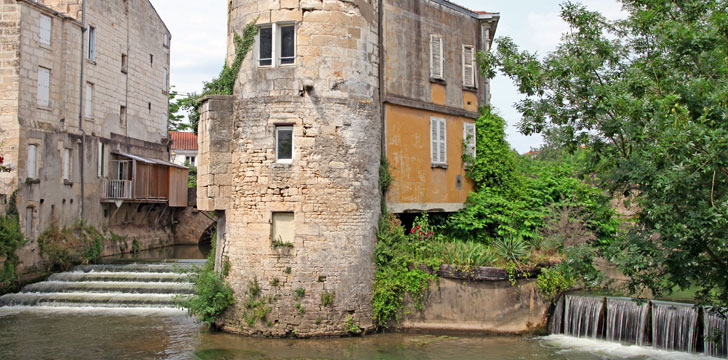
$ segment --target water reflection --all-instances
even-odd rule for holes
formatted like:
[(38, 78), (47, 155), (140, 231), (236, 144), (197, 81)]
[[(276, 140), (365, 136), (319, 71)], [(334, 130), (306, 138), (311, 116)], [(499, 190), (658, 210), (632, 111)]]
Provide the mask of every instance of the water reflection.
[(250, 338), (218, 333), (211, 333), (202, 325), (187, 317), (182, 311), (170, 310), (161, 311), (130, 309), (96, 309), (91, 312), (85, 308), (59, 309), (58, 308), (0, 308), (0, 359), (199, 359), (203, 360), (284, 359), (534, 359), (696, 359), (701, 357), (688, 354), (661, 351), (637, 346), (627, 346), (589, 339), (578, 339), (560, 335), (543, 338), (444, 336), (405, 334), (379, 334), (356, 338), (335, 338), (306, 340)]

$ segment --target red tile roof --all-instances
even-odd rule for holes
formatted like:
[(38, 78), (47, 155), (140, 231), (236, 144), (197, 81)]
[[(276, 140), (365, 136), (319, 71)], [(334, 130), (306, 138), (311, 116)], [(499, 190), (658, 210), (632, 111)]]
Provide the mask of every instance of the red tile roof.
[(171, 150), (198, 150), (198, 136), (191, 132), (182, 132), (172, 131), (169, 132), (172, 143)]

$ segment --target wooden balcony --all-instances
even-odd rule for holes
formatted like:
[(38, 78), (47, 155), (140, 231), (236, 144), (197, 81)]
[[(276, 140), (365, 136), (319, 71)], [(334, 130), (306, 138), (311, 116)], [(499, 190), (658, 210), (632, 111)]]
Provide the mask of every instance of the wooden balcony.
[(187, 207), (187, 192), (188, 172), (187, 168), (167, 161), (155, 159), (149, 159), (134, 155), (112, 152), (113, 159), (111, 161), (110, 174), (113, 179), (102, 179), (102, 202), (113, 203), (127, 202), (144, 203), (168, 203), (170, 207)]

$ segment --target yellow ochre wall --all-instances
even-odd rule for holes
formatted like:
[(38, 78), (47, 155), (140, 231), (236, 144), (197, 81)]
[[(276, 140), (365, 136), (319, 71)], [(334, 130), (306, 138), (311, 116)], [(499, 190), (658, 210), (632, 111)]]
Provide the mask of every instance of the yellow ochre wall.
[[(390, 167), (390, 171), (394, 180), (387, 195), (388, 206), (394, 212), (426, 210), (431, 211), (455, 211), (462, 207), (473, 187), (472, 183), (466, 176), (462, 158), (463, 152), (463, 122), (474, 123), (473, 119), (385, 103), (386, 129), (386, 152)], [(447, 151), (447, 169), (432, 167), (430, 148), (430, 119), (433, 116), (446, 119)], [(462, 177), (462, 187), (458, 190), (456, 184), (458, 174)]]

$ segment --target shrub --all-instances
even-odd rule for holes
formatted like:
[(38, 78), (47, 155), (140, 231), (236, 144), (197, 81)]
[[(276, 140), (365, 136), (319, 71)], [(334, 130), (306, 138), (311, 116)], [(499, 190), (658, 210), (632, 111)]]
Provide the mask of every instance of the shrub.
[[(213, 234), (212, 248), (206, 262), (201, 269), (197, 269), (190, 275), (193, 283), (194, 290), (194, 294), (190, 296), (180, 296), (176, 297), (176, 305), (186, 309), (190, 315), (196, 316), (209, 327), (213, 326), (217, 320), (224, 312), (235, 304), (235, 300), (232, 288), (224, 279), (222, 275), (214, 271), (215, 251), (215, 239), (217, 235)], [(249, 297), (253, 293), (249, 288)], [(255, 284), (259, 292), (256, 279)], [(257, 293), (251, 296), (257, 297)]]

